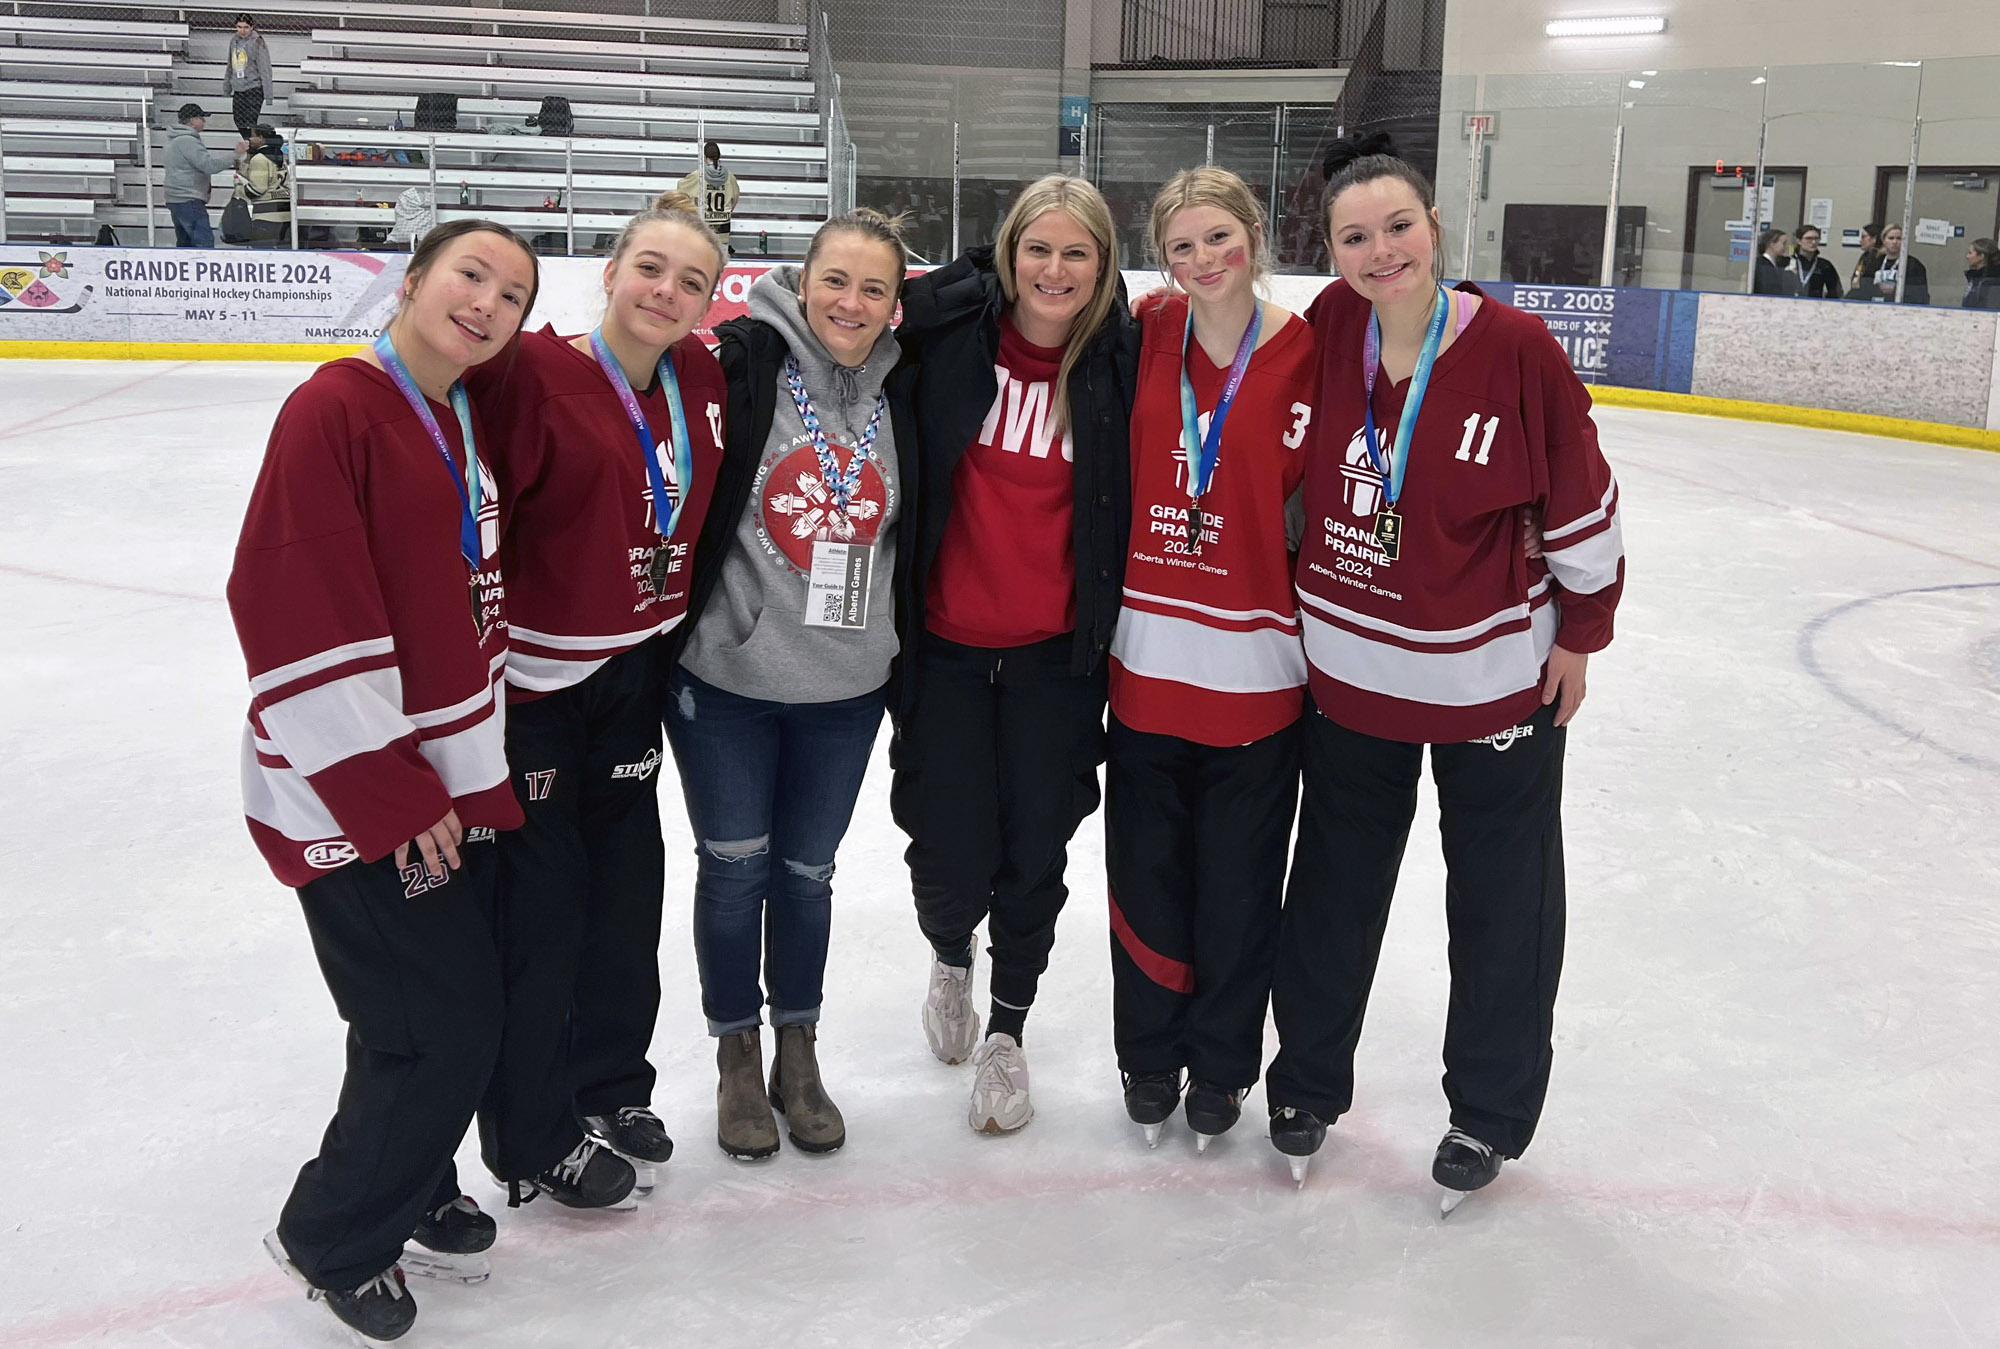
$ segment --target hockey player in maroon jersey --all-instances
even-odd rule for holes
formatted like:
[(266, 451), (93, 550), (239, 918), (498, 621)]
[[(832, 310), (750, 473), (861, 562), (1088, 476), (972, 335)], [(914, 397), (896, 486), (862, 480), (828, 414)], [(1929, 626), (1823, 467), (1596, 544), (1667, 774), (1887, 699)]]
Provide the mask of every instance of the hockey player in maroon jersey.
[[(1025, 187), (1003, 222), (997, 240), (910, 282), (900, 339), (914, 376), (926, 488), (915, 498), (916, 561), (892, 747), (892, 813), (911, 840), (906, 853), (919, 925), (933, 950), (922, 1021), (931, 1052), (945, 1063), (974, 1062), (968, 1123), (981, 1132), (1008, 1133), (1027, 1125), (1033, 1112), (1023, 1034), (1066, 899), (1067, 843), (1097, 804), (1109, 646), (1115, 625), (1129, 518), (1127, 441), (1139, 338), (1121, 294), (1116, 237), (1104, 198), (1085, 180), (1053, 174)], [(993, 968), (984, 1037), (971, 990), (977, 928), (985, 922)]]
[(501, 968), (491, 929), (497, 831), (521, 824), (504, 757), (506, 626), (496, 554), (500, 513), (482, 427), (460, 382), (465, 371), (504, 350), (533, 304), (539, 273), (526, 242), (493, 223), (466, 219), (429, 233), (408, 261), (400, 310), (372, 350), (322, 366), (280, 410), (249, 506), (227, 590), (249, 670), (252, 698), (241, 763), (249, 828), (281, 882), (297, 888), (317, 957), (348, 1032), (346, 1079), (318, 1156), (303, 1167), (265, 1249), (347, 1325), (376, 1342), (402, 1336), (416, 1316), (402, 1270), (481, 1280), (495, 1224), (460, 1194), (452, 1158), (487, 1084), (501, 1033)]
[(649, 1104), (656, 1073), (647, 1058), (660, 1000), (657, 959), (665, 868), (658, 799), (662, 746), (658, 687), (665, 651), (688, 607), (692, 544), (702, 525), (722, 450), (722, 370), (694, 332), (709, 308), (726, 256), (689, 197), (670, 191), (626, 224), (603, 271), (604, 317), (594, 332), (568, 336), (549, 328), (522, 336), (508, 359), (491, 363), (473, 379), (473, 392), (493, 428), (490, 448), (504, 503), (500, 558), (509, 586), (508, 759), (526, 823), (501, 839), (498, 932), (508, 1006), (501, 1052), (480, 1118), (483, 1158), (516, 1203), (542, 1192), (571, 1208), (629, 1207), (631, 1190), (647, 1191), (673, 1145)]
[[(1426, 743), (1440, 802), (1452, 988), (1443, 1052), (1450, 1124), (1433, 1161), (1447, 1211), (1530, 1144), (1546, 1094), (1566, 901), (1559, 815), (1565, 731), (1583, 698), (1588, 655), (1608, 645), (1624, 572), (1616, 483), (1599, 449), (1587, 392), (1541, 320), (1489, 299), (1468, 282), (1448, 291), (1438, 283), (1440, 232), (1429, 183), (1404, 160), (1344, 144), (1329, 161), (1328, 240), (1340, 275), (1311, 306), (1322, 361), (1305, 488), (1307, 527), (1296, 573), (1313, 705), (1305, 733), (1303, 802), (1272, 995), (1281, 1048), (1266, 1077), (1273, 1141), (1301, 1179), (1327, 1125), (1351, 1105), (1354, 1053), (1415, 802)], [(1517, 521), (1524, 505), (1540, 514), (1544, 556), (1528, 557)]]
[(1258, 1076), (1290, 833), (1298, 794), (1298, 730), (1307, 676), (1294, 597), (1286, 511), (1302, 481), (1318, 371), (1309, 325), (1256, 294), (1269, 260), (1265, 220), (1247, 185), (1228, 170), (1202, 168), (1177, 173), (1153, 200), (1152, 239), (1156, 256), (1182, 293), (1140, 304), (1144, 340), (1131, 433), (1132, 501), (1131, 545), (1111, 665), (1106, 824), (1114, 984), (1114, 1032), (1128, 1111), (1153, 1144), (1187, 1084), (1186, 1117), (1200, 1148), (1237, 1121), (1242, 1097)]

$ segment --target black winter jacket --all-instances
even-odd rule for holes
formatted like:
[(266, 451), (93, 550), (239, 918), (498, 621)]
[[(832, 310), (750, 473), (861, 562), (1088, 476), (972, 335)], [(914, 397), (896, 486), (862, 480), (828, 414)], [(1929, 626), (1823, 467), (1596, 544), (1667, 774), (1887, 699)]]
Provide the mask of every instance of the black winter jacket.
[[(687, 616), (663, 637), (660, 671), (663, 677), (676, 664), (710, 596), (744, 511), (754, 508), (750, 495), (775, 417), (780, 376), (789, 349), (780, 332), (762, 321), (744, 316), (717, 327), (718, 357), (727, 382), (723, 459), (695, 548)], [(915, 375), (900, 361), (884, 383), (903, 511), (898, 523), (894, 565), (895, 622), (901, 650), (907, 652), (913, 609), (908, 596), (918, 533), (913, 505), (921, 497), (919, 434), (911, 397)], [(891, 672), (890, 696), (893, 707), (901, 658)]]
[(1838, 276), (1838, 270), (1823, 253), (1814, 255), (1809, 267), (1803, 254), (1795, 254), (1788, 266), (1793, 275), (1801, 280), (1806, 298), (1816, 299), (1825, 298), (1837, 300), (1843, 298), (1844, 290)]
[[(925, 639), (922, 611), (928, 580), (950, 518), (953, 471), (975, 437), (999, 390), (995, 372), (1004, 299), (990, 246), (978, 246), (944, 267), (912, 279), (903, 298), (904, 321), (899, 331), (904, 357), (895, 374), (914, 374), (914, 401), (924, 486), (917, 494), (916, 565), (911, 579), (912, 617), (903, 651)], [(1072, 370), (1067, 391), (1074, 449), (1074, 550), (1076, 595), (1071, 671), (1081, 676), (1105, 662), (1117, 620), (1129, 540), (1131, 498), (1128, 436), (1137, 380), (1140, 334), (1125, 301), (1121, 279), (1113, 278), (1120, 290), (1113, 309)]]
[(1967, 287), (1962, 300), (1962, 307), (1966, 309), (1985, 310), (2000, 310), (2000, 262), (1993, 262), (1982, 268), (1965, 270)]

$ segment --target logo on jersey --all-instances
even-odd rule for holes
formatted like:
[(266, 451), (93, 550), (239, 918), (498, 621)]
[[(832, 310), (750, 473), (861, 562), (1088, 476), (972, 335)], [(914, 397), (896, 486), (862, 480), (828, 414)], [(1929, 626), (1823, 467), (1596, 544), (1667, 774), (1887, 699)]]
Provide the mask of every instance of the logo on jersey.
[(1534, 733), (1534, 725), (1525, 723), (1468, 743), (1488, 745), (1498, 752), (1505, 752), (1519, 739), (1531, 738)]
[(645, 757), (639, 762), (614, 766), (611, 776), (614, 780), (628, 779), (647, 780), (661, 763), (661, 755), (659, 749), (650, 749)]
[[(863, 464), (858, 488), (844, 511), (835, 508), (832, 497), (821, 478), (818, 458), (810, 445), (802, 445), (781, 457), (765, 480), (760, 499), (761, 522), (767, 543), (800, 575), (809, 574), (814, 542), (832, 542), (873, 545), (879, 533), (889, 502), (889, 489), (873, 458)], [(835, 461), (845, 470), (853, 450), (830, 441)]]
[[(979, 432), (979, 444), (1041, 460), (1048, 459), (1055, 445), (1052, 385), (1047, 381), (1027, 383), (1011, 376), (1006, 367), (995, 365), (998, 391)], [(1060, 445), (1063, 462), (1074, 463), (1074, 442), (1070, 430), (1065, 429)]]
[(489, 466), (481, 457), (477, 462), (480, 497), (478, 524), (482, 561), (493, 556), (498, 546), (500, 509), (497, 482)]
[(1369, 456), (1365, 428), (1357, 430), (1346, 448), (1342, 470), (1342, 497), (1353, 516), (1373, 518), (1381, 508), (1383, 499), (1381, 474), (1376, 471)]
[(314, 843), (303, 850), (303, 858), (308, 865), (319, 870), (331, 870), (359, 860), (360, 854), (355, 846), (345, 841)]

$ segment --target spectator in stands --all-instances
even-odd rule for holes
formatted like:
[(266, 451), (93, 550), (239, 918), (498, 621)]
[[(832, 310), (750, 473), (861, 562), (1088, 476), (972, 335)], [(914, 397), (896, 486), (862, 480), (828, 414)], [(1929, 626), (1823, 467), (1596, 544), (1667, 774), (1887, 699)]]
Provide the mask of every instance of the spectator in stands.
[[(178, 126), (171, 131), (166, 143), (164, 172), (165, 200), (174, 225), (177, 247), (214, 248), (214, 239), (208, 212), (212, 174), (231, 169), (235, 159), (227, 152), (207, 150), (200, 138), (205, 129), (207, 113), (200, 105), (190, 102), (178, 109)], [(248, 140), (239, 140), (235, 152), (240, 155), (248, 148)]]
[(1837, 268), (1819, 252), (1823, 233), (1817, 226), (1802, 223), (1796, 234), (1796, 248), (1791, 261), (1791, 273), (1799, 280), (1806, 298), (1840, 299), (1843, 295), (1843, 287), (1839, 280)]
[(225, 65), (224, 90), (232, 99), (233, 119), (241, 136), (247, 139), (253, 133), (267, 93), (274, 83), (268, 48), (262, 36), (257, 32), (251, 15), (244, 13), (237, 15)]
[(1897, 303), (1898, 272), (1907, 262), (1908, 276), (1903, 285), (1902, 303), (1927, 306), (1930, 300), (1927, 272), (1921, 260), (1905, 254), (1903, 247), (1903, 231), (1901, 225), (1889, 225), (1881, 235), (1882, 256), (1874, 277), (1871, 298)]
[(291, 180), (284, 141), (270, 124), (257, 124), (248, 140), (248, 150), (239, 160), (237, 193), (248, 203), (252, 222), (251, 242), (268, 247), (289, 247), (292, 212)]
[(1961, 307), (1968, 309), (2000, 310), (2000, 246), (1993, 238), (1982, 238), (1972, 242), (1966, 252), (1967, 269), (1965, 273), (1967, 284)]
[(1804, 293), (1799, 279), (1788, 269), (1788, 260), (1791, 249), (1791, 236), (1783, 230), (1767, 229), (1760, 235), (1753, 282), (1753, 294), (1798, 297)]
[(1871, 222), (1861, 227), (1861, 254), (1850, 277), (1851, 298), (1864, 300), (1874, 298), (1872, 283), (1882, 259), (1881, 240), (1883, 228), (1879, 222)]
[(717, 140), (709, 139), (704, 142), (702, 167), (684, 177), (678, 185), (678, 190), (700, 202), (703, 220), (720, 238), (733, 257), (734, 251), (730, 244), (730, 223), (740, 192), (738, 179), (721, 166), (722, 150)]

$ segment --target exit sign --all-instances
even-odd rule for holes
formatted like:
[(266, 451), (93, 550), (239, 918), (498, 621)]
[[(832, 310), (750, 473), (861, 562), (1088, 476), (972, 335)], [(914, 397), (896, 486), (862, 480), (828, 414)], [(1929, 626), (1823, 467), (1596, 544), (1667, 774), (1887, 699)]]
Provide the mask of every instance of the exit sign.
[(1492, 136), (1497, 130), (1497, 113), (1487, 112), (1476, 112), (1466, 114), (1463, 134), (1468, 138), (1475, 135)]

